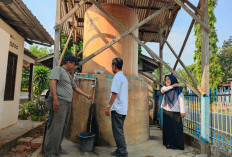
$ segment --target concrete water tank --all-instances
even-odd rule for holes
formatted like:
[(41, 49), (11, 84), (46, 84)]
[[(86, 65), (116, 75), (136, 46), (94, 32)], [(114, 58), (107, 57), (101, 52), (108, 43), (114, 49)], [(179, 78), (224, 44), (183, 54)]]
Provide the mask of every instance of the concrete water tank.
[[(123, 70), (126, 75), (134, 76), (138, 76), (138, 46), (137, 42), (128, 35), (124, 38), (107, 49), (100, 54), (89, 61), (82, 66), (82, 72), (85, 73), (93, 74), (97, 71), (102, 71), (106, 74), (112, 74), (111, 65), (113, 58), (118, 57), (122, 58), (124, 62)], [(112, 21), (101, 11), (94, 5), (88, 9), (85, 14), (84, 26), (83, 49), (83, 58), (85, 58), (93, 53), (121, 34), (125, 32), (125, 31), (121, 29)], [(128, 29), (134, 26), (138, 23), (138, 16), (134, 10), (126, 6), (117, 4), (100, 4), (104, 9), (114, 17)], [(138, 37), (138, 29), (133, 32), (134, 35)]]
[[(127, 76), (128, 82), (128, 112), (125, 120), (124, 127), (124, 131), (126, 142), (129, 145), (141, 143), (147, 141), (149, 138), (149, 120), (148, 93), (147, 84), (143, 78), (132, 76)], [(95, 79), (97, 80), (94, 111), (93, 116), (92, 127), (92, 131), (96, 133), (96, 145), (101, 146), (116, 146), (113, 136), (112, 130), (111, 117), (105, 116), (105, 110), (110, 98), (110, 92), (112, 81), (114, 75), (110, 74), (104, 75), (97, 75), (83, 74), (83, 76), (77, 78), (76, 83), (80, 89), (84, 89), (88, 93), (92, 93), (92, 89), (91, 85), (93, 81), (90, 79)], [(68, 131), (68, 138), (75, 142), (79, 142), (78, 134), (82, 132), (86, 132), (88, 130), (90, 118), (90, 111), (91, 101), (80, 95), (74, 92), (72, 107), (72, 111), (70, 119), (70, 123)]]

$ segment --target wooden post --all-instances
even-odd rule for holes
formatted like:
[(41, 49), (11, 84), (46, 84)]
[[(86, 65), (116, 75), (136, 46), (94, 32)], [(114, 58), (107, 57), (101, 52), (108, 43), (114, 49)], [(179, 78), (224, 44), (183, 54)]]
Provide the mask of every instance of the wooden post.
[[(54, 29), (55, 27), (55, 34), (54, 49), (54, 53), (53, 64), (53, 68), (55, 68), (58, 64), (59, 57), (60, 43), (59, 45), (60, 39), (60, 26), (56, 27), (55, 25)], [(61, 2), (62, 1), (58, 0), (55, 2), (57, 3), (56, 6), (56, 25), (60, 19), (61, 9)]]
[[(210, 117), (209, 112), (210, 112), (209, 107), (209, 33), (208, 33), (201, 24), (201, 56), (202, 72), (201, 87), (203, 91), (204, 89), (204, 96), (202, 93), (201, 100), (201, 153), (204, 154), (208, 154), (208, 157), (210, 152), (209, 143), (210, 142), (209, 127), (210, 123), (209, 122)], [(208, 26), (208, 0), (201, 0), (201, 20), (203, 21), (204, 25)]]
[[(163, 28), (161, 28), (159, 33), (160, 37), (159, 52), (159, 56), (163, 61), (163, 52), (164, 42), (164, 38), (163, 33), (165, 29)], [(160, 66), (159, 71), (159, 76), (160, 80), (159, 80), (161, 84), (163, 81), (163, 66), (160, 62), (159, 64), (159, 68)], [(159, 86), (159, 91), (161, 88), (161, 86)]]
[(32, 64), (30, 64), (30, 70), (29, 83), (29, 100), (32, 101), (33, 101), (33, 75), (34, 65)]

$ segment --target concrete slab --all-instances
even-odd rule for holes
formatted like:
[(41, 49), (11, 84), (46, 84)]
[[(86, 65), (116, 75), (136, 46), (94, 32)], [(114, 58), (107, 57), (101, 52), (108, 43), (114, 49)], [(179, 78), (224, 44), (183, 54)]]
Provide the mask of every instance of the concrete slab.
[[(194, 148), (190, 146), (185, 145), (185, 150), (175, 150), (167, 149), (163, 146), (162, 141), (162, 133), (160, 129), (154, 126), (150, 127), (150, 139), (147, 141), (143, 143), (135, 145), (132, 145), (128, 146), (129, 157), (195, 157), (194, 150)], [(62, 144), (63, 148), (64, 149), (69, 153), (68, 155), (64, 155), (61, 157), (75, 157), (79, 156), (88, 157), (97, 157), (101, 156), (102, 157), (110, 157), (110, 153), (116, 149), (115, 147), (95, 147), (93, 151), (94, 152), (81, 152), (79, 144), (75, 143), (72, 142), (66, 139), (65, 139)], [(37, 152), (37, 154), (33, 153), (33, 157), (41, 157), (43, 156)]]
[(5, 128), (0, 130), (0, 141), (4, 144), (8, 143), (20, 137), (29, 131), (42, 125), (44, 122), (33, 121), (29, 120), (18, 120), (18, 123), (9, 127)]

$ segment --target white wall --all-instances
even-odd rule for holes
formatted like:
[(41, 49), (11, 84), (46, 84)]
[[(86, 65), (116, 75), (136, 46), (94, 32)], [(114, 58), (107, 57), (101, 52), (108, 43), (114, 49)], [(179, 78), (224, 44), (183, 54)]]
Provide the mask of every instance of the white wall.
[[(0, 61), (0, 69), (1, 73), (0, 82), (0, 129), (7, 127), (18, 122), (18, 118), (19, 101), (21, 84), (22, 70), (23, 61), (24, 47), (24, 38), (8, 25), (1, 19), (0, 20), (0, 56), (1, 54)], [(10, 51), (18, 56), (17, 67), (15, 85), (15, 89), (14, 100), (12, 101), (4, 101), (4, 96), (7, 66), (8, 60), (8, 55), (9, 51)], [(9, 46), (10, 42), (14, 43), (17, 46)]]

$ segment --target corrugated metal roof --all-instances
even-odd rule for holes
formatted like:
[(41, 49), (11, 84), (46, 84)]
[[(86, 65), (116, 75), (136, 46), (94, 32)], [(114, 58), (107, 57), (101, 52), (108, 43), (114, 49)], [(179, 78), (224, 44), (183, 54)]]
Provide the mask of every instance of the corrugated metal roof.
[(38, 44), (50, 46), (54, 44), (54, 42), (52, 38), (49, 34), (40, 23), (37, 18), (36, 18), (22, 1), (23, 0), (0, 0), (0, 18), (1, 18), (19, 33), (19, 34), (23, 36), (28, 43), (36, 43)]
[[(150, 42), (158, 42), (160, 41), (159, 32), (160, 28), (167, 27), (170, 23), (169, 29), (165, 33), (169, 34), (170, 31), (175, 20), (177, 14), (180, 8), (178, 5), (174, 5), (176, 6), (172, 7), (176, 9), (169, 9), (157, 16), (153, 19), (141, 27), (139, 29), (139, 39), (143, 41)], [(145, 18), (166, 5), (171, 2), (173, 2), (173, 0), (98, 0), (99, 3), (111, 3), (125, 5), (131, 8), (133, 8), (138, 15), (139, 21), (141, 21), (145, 19)], [(93, 5), (90, 3), (86, 3), (77, 11), (75, 15), (81, 21), (79, 22), (78, 23), (78, 31), (77, 31), (80, 37), (84, 36), (83, 35), (84, 15), (84, 14), (87, 9)], [(73, 4), (71, 5), (72, 1), (68, 0), (63, 0), (66, 2), (62, 3), (61, 12), (61, 18), (66, 14), (65, 7), (66, 4), (68, 9), (67, 11), (71, 10)], [(70, 30), (68, 29), (72, 26), (66, 22), (65, 22), (63, 27), (65, 34), (68, 34)], [(81, 1), (79, 0), (75, 0), (75, 3), (79, 3)]]

